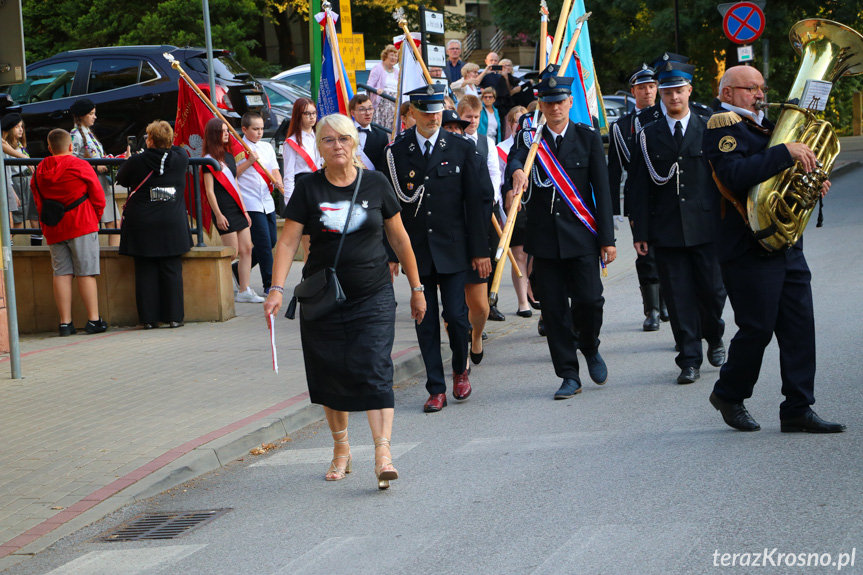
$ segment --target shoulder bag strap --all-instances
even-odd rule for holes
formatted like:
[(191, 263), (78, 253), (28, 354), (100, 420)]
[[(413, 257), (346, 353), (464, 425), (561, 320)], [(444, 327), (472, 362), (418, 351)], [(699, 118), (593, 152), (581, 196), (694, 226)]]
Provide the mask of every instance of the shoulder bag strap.
[(352, 214), (353, 208), (357, 198), (363, 174), (363, 169), (357, 167), (358, 175), (352, 199), (349, 206), (349, 210), (347, 215), (345, 224), (333, 264), (333, 269), (335, 272), (345, 238)]

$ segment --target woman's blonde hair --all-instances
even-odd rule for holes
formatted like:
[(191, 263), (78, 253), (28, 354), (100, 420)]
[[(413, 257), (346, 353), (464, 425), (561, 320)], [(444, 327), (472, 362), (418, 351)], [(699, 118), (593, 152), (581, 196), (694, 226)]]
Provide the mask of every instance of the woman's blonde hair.
[(473, 72), (479, 73), (479, 66), (474, 63), (465, 63), (461, 70), (461, 74), (464, 79), (468, 73)]
[(382, 50), (380, 58), (382, 62), (387, 60), (389, 54), (392, 53), (398, 54), (398, 48), (397, 50), (393, 44), (388, 45)]
[(146, 131), (148, 142), (152, 142), (153, 147), (163, 149), (170, 148), (173, 142), (173, 130), (168, 122), (160, 120), (157, 120), (152, 122), (147, 126)]
[[(329, 127), (339, 135), (346, 135), (351, 137), (352, 141), (351, 155), (352, 163), (358, 167), (362, 166), (356, 155), (359, 145), (359, 139), (358, 132), (352, 120), (346, 116), (336, 113), (321, 118), (317, 123), (315, 136), (318, 149), (322, 154), (321, 140), (324, 128)], [(326, 167), (326, 161), (323, 166)]]

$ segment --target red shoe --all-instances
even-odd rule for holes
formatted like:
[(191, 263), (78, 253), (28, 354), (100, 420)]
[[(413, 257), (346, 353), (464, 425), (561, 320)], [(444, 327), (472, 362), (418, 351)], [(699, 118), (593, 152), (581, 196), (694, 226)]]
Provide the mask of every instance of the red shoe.
[(423, 407), (423, 411), (427, 413), (437, 412), (441, 411), (447, 404), (446, 394), (432, 394), (426, 402)]
[(463, 374), (453, 374), (453, 395), (456, 400), (464, 400), (468, 398), (472, 391), (467, 370)]

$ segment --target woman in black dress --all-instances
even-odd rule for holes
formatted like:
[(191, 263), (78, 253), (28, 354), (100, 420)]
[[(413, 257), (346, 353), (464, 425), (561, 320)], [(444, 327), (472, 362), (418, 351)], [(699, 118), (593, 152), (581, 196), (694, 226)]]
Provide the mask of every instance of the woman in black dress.
[(203, 157), (210, 157), (221, 163), (222, 171), (216, 171), (209, 168), (203, 169), (203, 180), (207, 198), (223, 244), (235, 249), (239, 258), (238, 269), (238, 291), (234, 298), (236, 303), (262, 303), (264, 299), (256, 294), (249, 285), (253, 245), (250, 232), (251, 221), (244, 206), (236, 178), (252, 165), (252, 162), (243, 162), (238, 169), (230, 149), (230, 136), (227, 125), (220, 119), (214, 118), (206, 122), (203, 149)]
[(360, 169), (355, 155), (360, 141), (352, 120), (333, 113), (318, 122), (316, 140), (325, 164), (322, 169), (300, 180), (285, 210), (285, 224), (276, 249), (271, 290), (264, 305), (265, 315), (278, 313), (282, 303), (284, 284), (302, 235), (310, 235), (310, 250), (303, 272), (304, 278), (332, 266), (349, 208), (352, 214), (337, 268), (337, 275), (348, 300), (329, 316), (313, 321), (304, 319), (300, 305), (300, 328), (305, 366), (311, 401), (323, 405), (334, 442), (334, 456), (325, 477), (329, 482), (343, 479), (351, 470), (351, 457), (347, 432), (349, 411), (366, 411), (375, 444), (375, 471), (380, 489), (384, 489), (399, 475), (393, 466), (389, 447), (394, 413), (392, 346), (394, 341), (395, 301), (387, 255), (383, 242), (383, 231), (399, 259), (411, 286), (411, 317), (421, 323), (426, 306), (410, 241), (401, 220), (399, 203), (389, 182), (379, 171), (364, 171), (356, 203), (350, 204)]
[(192, 245), (184, 197), (189, 155), (181, 148), (172, 145), (174, 131), (166, 121), (155, 121), (147, 126), (147, 148), (141, 153), (132, 155), (121, 167), (117, 174), (117, 182), (130, 190), (126, 203), (121, 227), (120, 254), (133, 256), (135, 260), (137, 311), (145, 330), (157, 327), (158, 321), (167, 324), (172, 328), (182, 327), (184, 318), (183, 279), (181, 255), (189, 251)]

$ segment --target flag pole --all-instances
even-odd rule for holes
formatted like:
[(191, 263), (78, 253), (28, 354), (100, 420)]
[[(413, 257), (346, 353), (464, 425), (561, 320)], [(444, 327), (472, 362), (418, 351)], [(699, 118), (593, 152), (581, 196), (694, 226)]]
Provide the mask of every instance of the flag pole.
[[(207, 107), (221, 120), (225, 123), (231, 133), (243, 147), (247, 153), (252, 153), (252, 151), (240, 135), (236, 131), (233, 127), (219, 111), (217, 108), (207, 97), (182, 68), (179, 62), (170, 53), (164, 53), (163, 56), (170, 62), (172, 67), (180, 73), (181, 77), (193, 90)], [(260, 160), (255, 161), (261, 168), (273, 185), (277, 183), (270, 173), (260, 162)]]
[(398, 24), (403, 30), (405, 37), (405, 41), (408, 41), (414, 54), (415, 58), (420, 65), (424, 75), (424, 77), (428, 84), (434, 83), (419, 50), (413, 41), (413, 39), (407, 25), (407, 21), (403, 8), (399, 8), (394, 12), (393, 17), (397, 20)]
[(552, 47), (551, 53), (549, 57), (549, 63), (555, 63), (559, 55), (559, 51), (562, 43), (563, 36), (572, 6), (572, 0), (564, 0), (560, 16), (557, 25)]
[(580, 35), (584, 23), (588, 20), (592, 13), (593, 12), (588, 12), (580, 16), (576, 21), (576, 26), (571, 39), (567, 47), (563, 60), (561, 64), (560, 75), (564, 75), (570, 62)]
[[(495, 256), (495, 261), (499, 261), (503, 255), (509, 248), (511, 242), (515, 220), (524, 190), (520, 190), (514, 196)], [(536, 134), (525, 161), (523, 170), (528, 179), (528, 186), (532, 168), (535, 160), (545, 123), (545, 116), (540, 116), (537, 126)], [(502, 278), (502, 266), (496, 266), (489, 294), (489, 304), (497, 306), (498, 292)], [(557, 73), (558, 78), (563, 75), (560, 69)]]
[(548, 10), (546, 0), (541, 0), (540, 15), (541, 15), (539, 48), (539, 69), (540, 71), (544, 70), (547, 64), (546, 57), (548, 14)]
[(394, 140), (398, 132), (397, 129), (400, 119), (400, 111), (403, 87), (404, 59), (406, 55), (405, 51), (404, 40), (399, 50), (399, 58), (400, 66), (394, 114), (393, 119), (392, 130), (390, 134), (390, 141)]

